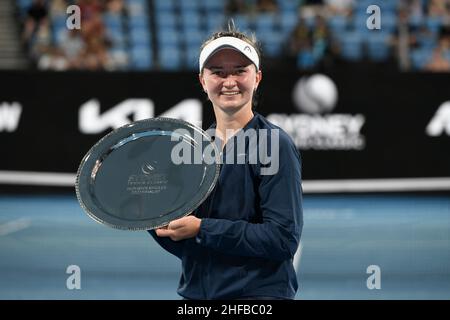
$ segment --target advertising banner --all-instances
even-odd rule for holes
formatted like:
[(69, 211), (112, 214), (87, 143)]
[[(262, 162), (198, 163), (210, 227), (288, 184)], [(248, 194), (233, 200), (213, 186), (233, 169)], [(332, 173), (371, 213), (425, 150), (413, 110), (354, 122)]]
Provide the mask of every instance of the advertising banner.
[[(301, 153), (304, 179), (310, 180), (450, 177), (450, 74), (426, 74), (366, 72), (355, 69), (344, 72), (330, 72), (326, 74), (283, 73), (267, 72), (258, 91), (258, 103), (254, 109), (287, 132)], [(1, 147), (0, 172), (25, 172), (75, 173), (83, 156), (102, 137), (112, 130), (132, 121), (159, 116), (178, 118), (208, 128), (214, 120), (213, 109), (198, 81), (198, 75), (194, 73), (162, 73), (2, 72), (0, 76), (0, 141)]]

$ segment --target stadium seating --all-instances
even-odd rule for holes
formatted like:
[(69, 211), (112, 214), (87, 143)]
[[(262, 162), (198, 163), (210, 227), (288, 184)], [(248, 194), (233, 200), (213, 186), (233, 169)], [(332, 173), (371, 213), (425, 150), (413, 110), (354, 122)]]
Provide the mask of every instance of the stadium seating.
[[(239, 30), (247, 32), (255, 32), (261, 42), (264, 56), (283, 60), (284, 48), (292, 32), (302, 18), (309, 30), (315, 30), (316, 18), (310, 15), (302, 16), (301, 11), (305, 1), (297, 0), (275, 0), (279, 10), (274, 12), (254, 13), (226, 13), (226, 0), (123, 0), (125, 11), (118, 13), (105, 11), (101, 13), (107, 36), (111, 43), (108, 50), (114, 55), (127, 58), (131, 70), (194, 70), (199, 47), (210, 34), (221, 29), (229, 17), (233, 18)], [(316, 43), (310, 51), (304, 50), (297, 55), (297, 67), (302, 68), (311, 68), (318, 64), (323, 57), (324, 48), (330, 46), (332, 41), (339, 49), (339, 55), (349, 62), (367, 59), (375, 63), (385, 61), (392, 57), (391, 42), (397, 36), (400, 0), (360, 0), (354, 2), (351, 16), (333, 15), (325, 16), (330, 35), (329, 39), (330, 43)], [(440, 16), (412, 15), (408, 19), (408, 25), (417, 40), (417, 47), (411, 53), (411, 62), (416, 70), (422, 68), (433, 50), (438, 45), (439, 33), (446, 21)], [(50, 16), (52, 38), (55, 45), (59, 45), (66, 29), (66, 16)], [(372, 4), (381, 8), (381, 30), (371, 30), (367, 28), (368, 8)], [(25, 18), (32, 0), (16, 0), (19, 17)], [(250, 0), (246, 2), (256, 6), (257, 0)], [(68, 4), (76, 3), (76, 0), (67, 0)], [(430, 1), (422, 0), (423, 6), (427, 5)], [(429, 34), (421, 32), (428, 29)], [(443, 57), (449, 57), (446, 52)]]

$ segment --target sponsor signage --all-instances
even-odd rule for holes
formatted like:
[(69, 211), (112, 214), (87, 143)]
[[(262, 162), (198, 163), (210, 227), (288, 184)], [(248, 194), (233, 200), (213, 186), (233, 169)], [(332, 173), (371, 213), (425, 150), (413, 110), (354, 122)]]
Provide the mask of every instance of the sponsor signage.
[[(267, 72), (259, 89), (259, 102), (255, 109), (288, 133), (301, 153), (304, 179), (356, 179), (450, 177), (450, 107), (449, 74), (418, 74), (379, 72), (367, 72), (360, 70), (316, 74)], [(0, 139), (2, 154), (0, 158), (0, 171), (75, 172), (84, 154), (103, 136), (112, 130), (132, 121), (159, 116), (183, 119), (207, 129), (214, 120), (212, 107), (202, 90), (195, 73), (168, 73), (2, 72), (0, 76)]]

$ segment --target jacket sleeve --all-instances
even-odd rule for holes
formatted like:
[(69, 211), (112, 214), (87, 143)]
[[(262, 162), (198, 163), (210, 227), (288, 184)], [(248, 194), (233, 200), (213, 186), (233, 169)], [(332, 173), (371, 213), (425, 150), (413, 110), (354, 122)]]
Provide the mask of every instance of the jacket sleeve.
[(300, 240), (303, 224), (301, 173), (301, 162), (300, 155), (291, 141), (290, 143), (280, 143), (279, 158), (279, 169), (277, 173), (272, 175), (261, 175), (261, 181), (259, 186), (260, 204), (262, 215), (262, 223), (255, 224), (242, 220), (233, 221), (224, 219), (203, 218), (201, 224), (200, 231), (196, 238), (198, 244), (226, 253), (243, 256), (282, 260), (293, 258)]
[(155, 231), (153, 230), (147, 230), (150, 234), (156, 241), (160, 246), (170, 253), (176, 256), (181, 259), (182, 257), (183, 250), (184, 244), (185, 241), (174, 241), (169, 238), (165, 237), (158, 237)]

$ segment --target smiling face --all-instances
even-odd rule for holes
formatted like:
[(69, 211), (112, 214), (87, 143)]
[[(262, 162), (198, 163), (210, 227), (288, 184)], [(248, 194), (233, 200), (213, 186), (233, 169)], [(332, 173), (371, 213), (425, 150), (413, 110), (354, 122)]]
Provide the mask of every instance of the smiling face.
[(253, 95), (262, 77), (261, 71), (256, 71), (255, 65), (247, 58), (242, 54), (235, 50), (231, 49), (222, 49), (211, 57), (206, 63), (202, 73), (199, 76), (200, 81), (214, 107), (222, 109), (225, 113), (233, 113), (243, 108), (247, 108), (251, 109)]

